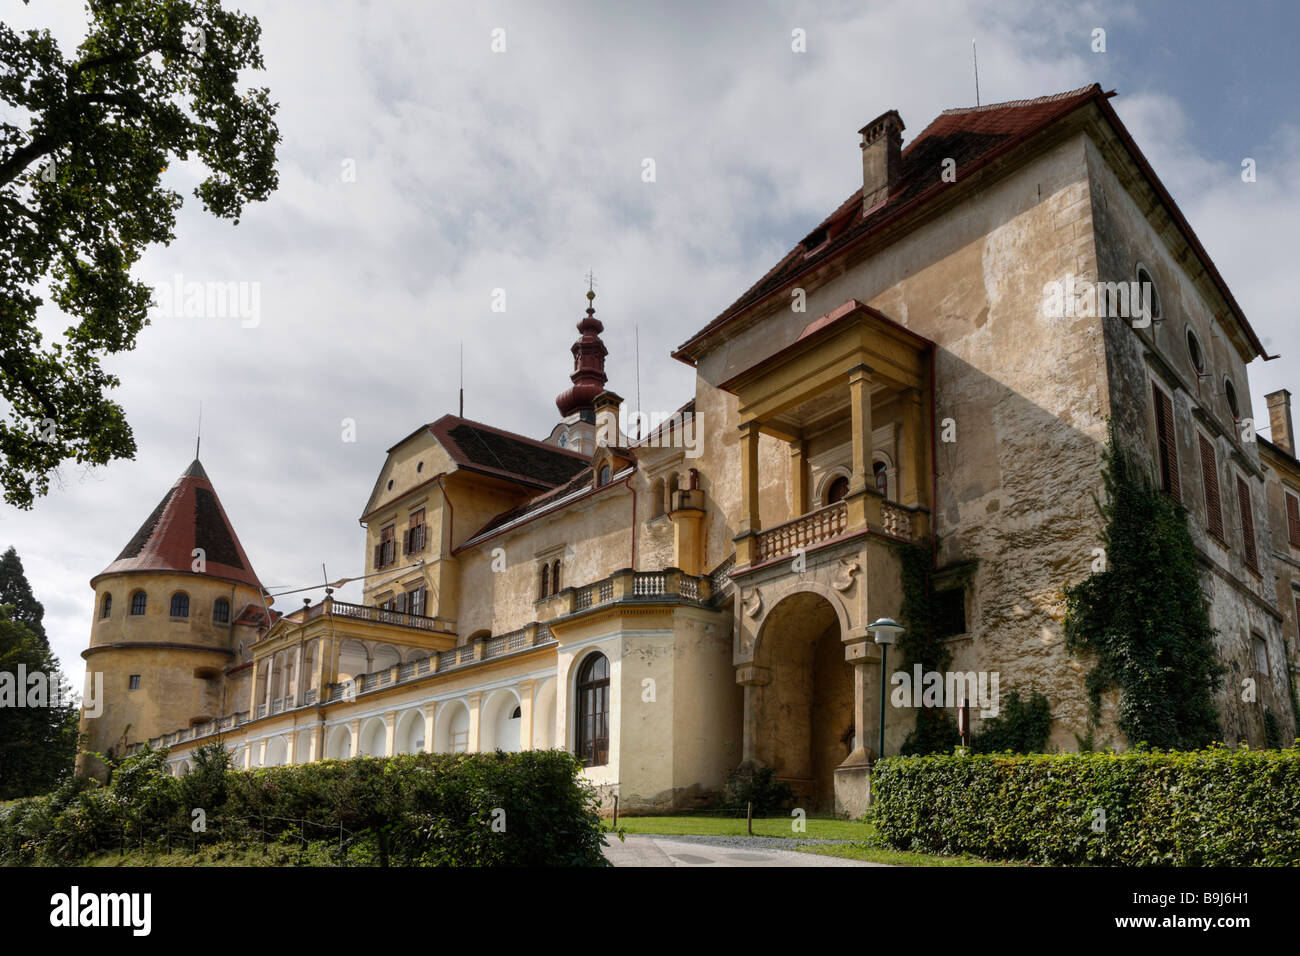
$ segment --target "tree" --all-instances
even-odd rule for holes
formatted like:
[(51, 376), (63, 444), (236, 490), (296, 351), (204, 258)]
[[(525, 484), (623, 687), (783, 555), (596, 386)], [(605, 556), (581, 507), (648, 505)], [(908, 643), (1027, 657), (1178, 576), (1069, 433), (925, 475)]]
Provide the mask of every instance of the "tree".
[[(7, 699), (0, 708), (0, 801), (49, 792), (71, 774), (78, 744), (78, 709), (71, 701), (69, 688), (60, 671), (58, 662), (44, 641), (22, 623), (14, 619), (10, 606), (0, 604), (0, 674), (11, 675), (11, 682), (20, 674), (45, 674), (48, 684), (43, 706), (33, 706), (29, 698), (21, 707)], [(28, 688), (9, 686), (21, 695)], [(56, 684), (60, 690), (57, 704), (53, 695)]]
[(1160, 490), (1147, 470), (1119, 443), (1113, 423), (1103, 459), (1104, 502), (1097, 505), (1104, 524), (1100, 539), (1105, 548), (1105, 568), (1066, 590), (1065, 637), (1069, 650), (1095, 652), (1097, 663), (1087, 678), (1093, 725), (1099, 718), (1101, 692), (1116, 686), (1120, 691), (1118, 726), (1132, 744), (1143, 742), (1165, 749), (1193, 749), (1205, 747), (1219, 737), (1219, 724), (1213, 698), (1226, 669), (1216, 659), (1213, 630), (1202, 594), (1195, 546), (1188, 529), (1186, 509)]
[(0, 558), (0, 605), (10, 605), (12, 619), (24, 625), (35, 634), (48, 650), (48, 639), (43, 627), (44, 606), (35, 599), (17, 551), (11, 546)]
[[(48, 30), (18, 33), (0, 22), (0, 101), (6, 115), (0, 122), (0, 396), (8, 407), (0, 423), (0, 482), (6, 502), (27, 509), (48, 490), (50, 474), (66, 459), (93, 465), (134, 456), (135, 442), (121, 408), (106, 396), (120, 381), (100, 367), (101, 356), (132, 349), (150, 307), (150, 286), (130, 278), (130, 269), (149, 244), (171, 241), (181, 194), (161, 186), (161, 174), (171, 162), (196, 156), (208, 174), (193, 192), (209, 212), (237, 223), (246, 202), (265, 200), (276, 187), (275, 148), (280, 138), (268, 89), (240, 89), (240, 70), (262, 68), (257, 19), (223, 9), (220, 0), (86, 0), (90, 31), (73, 58), (66, 58)], [(59, 340), (44, 346), (35, 319), (43, 300), (36, 290), (48, 280), (52, 303), (75, 320)]]

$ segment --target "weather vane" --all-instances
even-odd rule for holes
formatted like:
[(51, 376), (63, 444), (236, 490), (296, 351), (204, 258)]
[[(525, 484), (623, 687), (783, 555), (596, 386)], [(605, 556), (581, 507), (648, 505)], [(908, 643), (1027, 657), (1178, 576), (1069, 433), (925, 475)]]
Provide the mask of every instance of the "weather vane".
[(589, 282), (589, 292), (594, 292), (594, 287), (595, 283), (593, 271), (589, 269), (588, 273), (583, 277)]

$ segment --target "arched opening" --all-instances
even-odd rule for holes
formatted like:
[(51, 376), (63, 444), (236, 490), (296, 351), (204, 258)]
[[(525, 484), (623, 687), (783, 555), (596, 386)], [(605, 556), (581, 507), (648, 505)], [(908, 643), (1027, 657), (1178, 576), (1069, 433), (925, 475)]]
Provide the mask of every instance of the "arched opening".
[(482, 710), (480, 719), (481, 735), (480, 749), (484, 751), (500, 750), (504, 752), (517, 752), (521, 749), (520, 728), (522, 723), (519, 699), (513, 691), (508, 689), (500, 689), (489, 698)]
[(673, 498), (679, 487), (679, 478), (677, 473), (673, 472), (668, 477), (665, 492), (665, 501), (664, 506), (666, 511), (671, 512), (673, 507)]
[(873, 471), (875, 487), (876, 491), (885, 498), (889, 498), (888, 475), (888, 467), (885, 462), (878, 460), (873, 463)]
[(803, 806), (820, 812), (834, 809), (834, 771), (850, 753), (855, 745), (853, 672), (845, 662), (839, 619), (826, 597), (805, 592), (790, 595), (773, 608), (763, 625), (758, 641), (756, 662), (771, 670), (771, 682), (754, 688), (750, 706), (755, 707), (755, 754), (760, 764), (775, 768), (778, 778), (792, 784)]
[(360, 732), (360, 745), (358, 749), (358, 754), (368, 756), (386, 756), (386, 724), (381, 718), (375, 717), (364, 723)]
[(130, 614), (134, 616), (144, 615), (146, 613), (147, 599), (147, 594), (143, 591), (137, 591), (132, 594)]
[(101, 619), (110, 617), (112, 604), (112, 597), (110, 593), (105, 593), (101, 607)]
[(425, 716), (419, 709), (405, 711), (399, 717), (396, 730), (395, 747), (398, 754), (413, 754), (425, 752)]
[(545, 600), (550, 594), (550, 574), (549, 567), (546, 563), (542, 563), (540, 570), (539, 599)]
[(230, 617), (230, 604), (228, 600), (224, 598), (217, 598), (214, 603), (213, 617), (214, 623), (229, 623)]
[(651, 518), (657, 518), (663, 516), (666, 510), (665, 483), (663, 479), (659, 478), (652, 483), (651, 490), (651, 501), (652, 511)]
[(555, 745), (556, 707), (556, 685), (554, 679), (548, 679), (535, 693), (532, 720), (532, 749), (552, 749)]
[(298, 763), (306, 763), (314, 759), (320, 759), (320, 753), (312, 753), (312, 742), (314, 734), (312, 730), (304, 730), (298, 733), (296, 757)]
[(348, 639), (340, 643), (338, 669), (340, 681), (350, 678), (354, 678), (367, 672), (370, 667), (370, 657), (367, 647), (361, 641), (354, 639)]
[(826, 487), (824, 505), (829, 505), (844, 500), (847, 496), (849, 488), (849, 478), (845, 475), (839, 475), (831, 480)]
[(561, 562), (558, 557), (552, 562), (551, 569), (551, 594), (558, 594), (560, 590), (560, 578)]
[(277, 766), (284, 765), (287, 761), (287, 743), (284, 737), (274, 737), (267, 741), (266, 748), (264, 766)]
[(465, 753), (468, 748), (469, 710), (462, 701), (455, 701), (444, 705), (440, 705), (437, 716), (437, 724), (435, 736), (435, 751), (441, 753)]
[(326, 749), (326, 757), (332, 759), (349, 759), (352, 754), (352, 748), (351, 733), (347, 727), (340, 725), (335, 727), (327, 734)]

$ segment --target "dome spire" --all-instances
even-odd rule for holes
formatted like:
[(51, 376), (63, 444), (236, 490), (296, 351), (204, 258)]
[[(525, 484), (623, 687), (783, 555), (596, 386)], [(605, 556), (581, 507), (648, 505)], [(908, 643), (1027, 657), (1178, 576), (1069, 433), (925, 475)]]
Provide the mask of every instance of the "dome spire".
[(594, 422), (594, 398), (604, 390), (607, 379), (604, 366), (607, 350), (600, 336), (604, 325), (595, 317), (594, 300), (594, 277), (590, 271), (586, 277), (589, 282), (587, 314), (576, 324), (581, 337), (570, 347), (574, 358), (574, 371), (571, 375), (572, 386), (557, 398), (556, 405), (563, 418), (577, 413)]

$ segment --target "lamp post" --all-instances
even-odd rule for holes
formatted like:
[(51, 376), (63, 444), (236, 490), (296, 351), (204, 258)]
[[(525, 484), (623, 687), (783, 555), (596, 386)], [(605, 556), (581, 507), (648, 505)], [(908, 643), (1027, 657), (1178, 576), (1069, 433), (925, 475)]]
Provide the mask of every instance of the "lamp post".
[(885, 728), (886, 672), (887, 647), (893, 644), (906, 629), (893, 619), (886, 617), (878, 619), (867, 627), (867, 631), (873, 635), (875, 643), (881, 647), (880, 688), (879, 744), (877, 760), (884, 756)]

